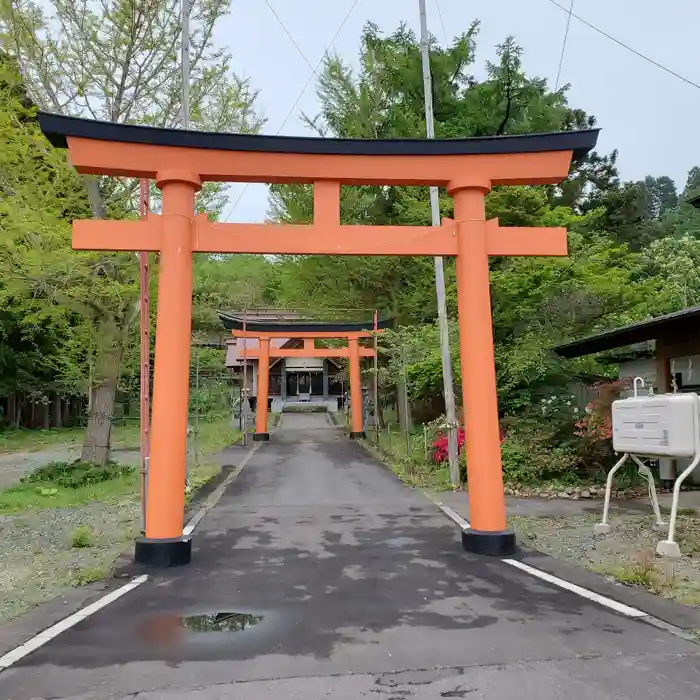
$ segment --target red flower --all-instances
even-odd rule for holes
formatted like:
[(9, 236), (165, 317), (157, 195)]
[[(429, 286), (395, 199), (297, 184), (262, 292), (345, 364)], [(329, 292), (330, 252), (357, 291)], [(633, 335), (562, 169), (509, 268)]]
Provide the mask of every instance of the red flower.
[[(432, 445), (433, 449), (432, 458), (435, 463), (439, 464), (448, 460), (449, 455), (448, 444), (448, 440), (447, 436), (441, 433), (438, 433), (436, 438)], [(461, 454), (462, 449), (466, 441), (466, 437), (464, 428), (460, 426), (457, 433), (457, 438), (458, 454)], [(500, 443), (502, 444), (505, 438), (503, 431), (500, 431)]]

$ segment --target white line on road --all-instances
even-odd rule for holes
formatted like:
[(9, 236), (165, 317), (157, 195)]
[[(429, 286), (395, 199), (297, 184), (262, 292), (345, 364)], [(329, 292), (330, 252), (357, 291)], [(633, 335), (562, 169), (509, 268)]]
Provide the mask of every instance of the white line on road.
[(148, 575), (142, 575), (135, 578), (130, 582), (107, 594), (99, 599), (60, 621), (4, 655), (0, 659), (0, 672), (11, 666), (32, 652), (41, 647), (59, 635), (139, 586), (148, 579)]
[(558, 587), (562, 588), (582, 597), (600, 604), (626, 616), (636, 618), (647, 617), (647, 613), (632, 607), (626, 605), (604, 596), (535, 568), (518, 560), (508, 559), (503, 559), (504, 562)]
[[(518, 560), (510, 559), (503, 559), (504, 562), (542, 580), (571, 592), (579, 596), (597, 603), (629, 617), (638, 618), (649, 617), (647, 613), (604, 596), (526, 564)], [(439, 501), (432, 500), (443, 512), (448, 517), (463, 530), (468, 529), (470, 524), (452, 509)]]
[(199, 523), (205, 516), (219, 501), (228, 487), (237, 477), (263, 443), (260, 442), (255, 444), (241, 462), (211, 494), (206, 500), (202, 506), (183, 529), (183, 536), (190, 536)]

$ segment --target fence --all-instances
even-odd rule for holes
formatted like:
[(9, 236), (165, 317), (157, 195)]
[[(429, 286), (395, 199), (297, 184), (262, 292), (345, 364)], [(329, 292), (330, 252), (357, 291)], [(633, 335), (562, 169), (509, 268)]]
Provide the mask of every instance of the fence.
[(369, 426), (366, 430), (367, 441), (393, 469), (404, 480), (414, 485), (430, 488), (442, 489), (451, 487), (449, 466), (447, 462), (437, 463), (434, 458), (434, 442), (436, 438), (435, 431), (427, 425), (419, 425), (407, 431), (394, 422), (389, 422), (381, 431), (374, 426)]

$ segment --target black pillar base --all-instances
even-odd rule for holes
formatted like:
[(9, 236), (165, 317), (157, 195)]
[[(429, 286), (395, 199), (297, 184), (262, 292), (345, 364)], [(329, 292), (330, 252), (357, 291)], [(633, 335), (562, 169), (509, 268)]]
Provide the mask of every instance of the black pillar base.
[(135, 543), (135, 551), (134, 562), (140, 564), (160, 568), (165, 568), (186, 565), (191, 562), (192, 538), (183, 536), (179, 538), (158, 539), (138, 538)]
[(366, 434), (363, 430), (358, 432), (351, 432), (350, 434), (350, 438), (354, 440), (357, 439), (362, 439), (366, 438)]
[(266, 433), (254, 433), (253, 436), (253, 441), (258, 442), (265, 442), (270, 440), (270, 436), (269, 433), (265, 432)]
[(515, 554), (517, 547), (514, 531), (506, 530), (493, 532), (479, 531), (470, 528), (462, 531), (462, 539), (463, 549), (468, 552), (492, 556), (509, 556)]

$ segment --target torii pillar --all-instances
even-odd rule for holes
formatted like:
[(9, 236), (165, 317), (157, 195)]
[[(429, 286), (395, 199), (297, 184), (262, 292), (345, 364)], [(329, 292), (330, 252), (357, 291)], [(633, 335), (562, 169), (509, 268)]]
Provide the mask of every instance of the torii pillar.
[(258, 363), (257, 405), (256, 414), (256, 423), (255, 434), (252, 436), (254, 441), (269, 441), (268, 422), (268, 406), (269, 384), (270, 356), (270, 340), (266, 337), (262, 337), (259, 341), (260, 345)]
[[(41, 128), (55, 146), (68, 147), (71, 160), (79, 173), (155, 179), (163, 193), (163, 213), (140, 221), (73, 221), (74, 249), (120, 251), (160, 251), (152, 441), (146, 510), (146, 536), (136, 542), (136, 561), (166, 567), (191, 561), (191, 537), (183, 532), (192, 276), (192, 254), (209, 253), (328, 255), (456, 255), (470, 516), (471, 526), (461, 534), (464, 548), (471, 552), (501, 556), (515, 552), (515, 535), (507, 528), (502, 480), (488, 267), (489, 255), (567, 255), (566, 229), (557, 228), (500, 227), (497, 219), (485, 221), (484, 196), (494, 186), (560, 183), (568, 174), (572, 157), (583, 157), (596, 143), (598, 131), (439, 140), (346, 140), (203, 133), (115, 124), (40, 113)], [(206, 216), (194, 216), (194, 196), (203, 181), (313, 184), (315, 217), (311, 225), (246, 224), (209, 222)], [(340, 185), (438, 186), (447, 188), (455, 202), (455, 221), (444, 220), (440, 227), (340, 225)], [(351, 371), (351, 383), (357, 395), (359, 372)], [(353, 433), (362, 429), (358, 419), (354, 418)], [(357, 347), (353, 344), (349, 351), (356, 357)]]
[(146, 536), (136, 541), (136, 559), (155, 565), (175, 565), (189, 561), (190, 553), (189, 541), (183, 539), (183, 516), (185, 504), (184, 484), (186, 479), (187, 436), (190, 364), (192, 289), (192, 246), (191, 223), (193, 215), (195, 195), (202, 185), (198, 176), (185, 170), (159, 172), (155, 182), (162, 192), (162, 218), (169, 233), (162, 240), (158, 270), (158, 293), (156, 324), (153, 397), (148, 485), (149, 496), (146, 501)]

